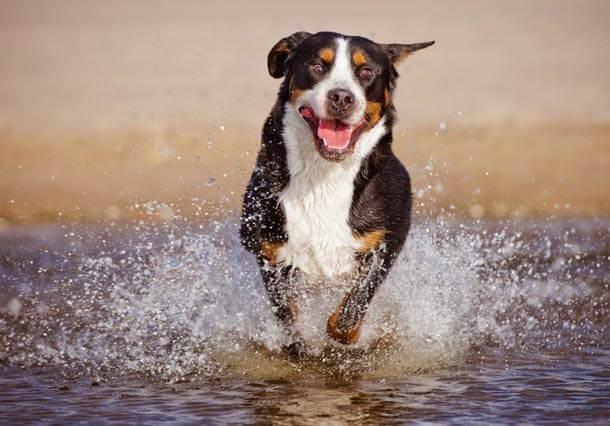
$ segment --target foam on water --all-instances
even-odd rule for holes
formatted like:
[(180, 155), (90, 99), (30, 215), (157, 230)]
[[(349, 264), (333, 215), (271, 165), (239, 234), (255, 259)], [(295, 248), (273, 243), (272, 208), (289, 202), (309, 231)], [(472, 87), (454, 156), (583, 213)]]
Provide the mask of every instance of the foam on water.
[[(301, 292), (299, 326), (311, 349), (312, 358), (299, 366), (292, 363), (279, 350), (287, 338), (273, 317), (254, 259), (238, 244), (236, 220), (214, 222), (189, 230), (176, 224), (156, 227), (139, 225), (123, 231), (118, 227), (113, 230), (114, 246), (80, 258), (75, 269), (63, 268), (43, 285), (33, 289), (29, 283), (17, 283), (20, 294), (9, 300), (0, 316), (0, 359), (11, 365), (56, 365), (93, 374), (141, 374), (169, 381), (221, 376), (284, 377), (301, 374), (393, 376), (460, 365), (484, 346), (511, 350), (528, 346), (563, 343), (571, 339), (573, 346), (595, 343), (596, 337), (590, 331), (593, 323), (602, 321), (607, 311), (607, 291), (595, 296), (598, 302), (583, 312), (583, 304), (595, 290), (589, 281), (576, 275), (573, 266), (582, 250), (573, 247), (567, 230), (563, 243), (546, 238), (527, 238), (504, 230), (492, 231), (474, 224), (468, 229), (443, 218), (415, 226), (402, 253), (373, 301), (358, 344), (349, 350), (329, 340), (324, 332), (326, 320), (342, 298), (344, 289), (339, 286), (304, 286)], [(568, 330), (570, 338), (563, 338), (561, 330)], [(80, 238), (93, 239), (85, 230)]]

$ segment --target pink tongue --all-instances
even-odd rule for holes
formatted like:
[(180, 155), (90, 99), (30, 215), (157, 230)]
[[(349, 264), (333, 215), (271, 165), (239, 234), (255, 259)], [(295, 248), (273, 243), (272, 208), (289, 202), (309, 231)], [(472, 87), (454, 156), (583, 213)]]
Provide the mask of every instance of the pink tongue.
[(317, 132), (318, 136), (324, 143), (327, 147), (337, 149), (342, 149), (348, 146), (354, 128), (346, 125), (336, 120), (326, 120), (320, 119), (318, 130)]

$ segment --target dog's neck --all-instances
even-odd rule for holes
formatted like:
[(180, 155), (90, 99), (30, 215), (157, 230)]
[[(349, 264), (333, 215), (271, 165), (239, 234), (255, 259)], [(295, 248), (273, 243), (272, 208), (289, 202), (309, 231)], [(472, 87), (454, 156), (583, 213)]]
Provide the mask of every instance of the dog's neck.
[(349, 218), (356, 188), (357, 177), (363, 168), (364, 161), (388, 132), (382, 119), (370, 130), (361, 134), (351, 155), (341, 162), (332, 162), (324, 159), (316, 149), (311, 130), (292, 105), (286, 103), (282, 123), (282, 139), (285, 147), (287, 168), (289, 175), (288, 183), (278, 196), (286, 218), (285, 228), (288, 235), (288, 242), (279, 254), (283, 261), (296, 266), (307, 276), (336, 279), (354, 271), (353, 254), (360, 248), (360, 243), (354, 238), (353, 231), (349, 224)]

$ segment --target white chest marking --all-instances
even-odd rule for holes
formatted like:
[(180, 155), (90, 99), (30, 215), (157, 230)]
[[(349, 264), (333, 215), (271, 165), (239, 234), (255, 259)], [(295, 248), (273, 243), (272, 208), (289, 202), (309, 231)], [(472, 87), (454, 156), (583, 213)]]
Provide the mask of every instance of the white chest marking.
[[(325, 278), (336, 278), (351, 271), (353, 267), (354, 255), (359, 246), (352, 234), (348, 221), (354, 187), (353, 182), (360, 165), (348, 158), (349, 164), (335, 164), (323, 159), (314, 148), (310, 155), (303, 151), (288, 149), (288, 165), (290, 172), (290, 182), (279, 197), (286, 217), (286, 229), (288, 236), (288, 242), (280, 251), (279, 256), (281, 260), (299, 268), (304, 274)], [(312, 148), (314, 142), (310, 141)]]
[(299, 268), (305, 274), (313, 277), (335, 279), (352, 271), (355, 265), (355, 253), (362, 245), (354, 237), (348, 222), (354, 189), (354, 181), (362, 162), (386, 131), (383, 118), (370, 130), (361, 135), (351, 156), (339, 163), (327, 161), (317, 152), (310, 129), (293, 106), (287, 102), (285, 106), (284, 124), (284, 137), (290, 181), (280, 195), (280, 202), (286, 217), (286, 230), (289, 241), (278, 252), (279, 260)]
[[(297, 267), (307, 276), (323, 279), (335, 279), (351, 272), (355, 265), (355, 255), (361, 244), (354, 236), (348, 222), (354, 189), (354, 181), (362, 163), (386, 131), (384, 117), (371, 129), (361, 134), (352, 154), (342, 162), (336, 163), (325, 160), (317, 151), (310, 128), (297, 111), (300, 105), (286, 103), (283, 120), (283, 137), (287, 153), (287, 163), (291, 179), (280, 195), (280, 202), (286, 217), (287, 243), (278, 251), (278, 258), (285, 263)], [(319, 113), (323, 110), (323, 104), (327, 91), (335, 87), (349, 87), (361, 104), (357, 116), (364, 114), (365, 97), (362, 89), (356, 85), (351, 67), (349, 42), (341, 38), (337, 40), (336, 60), (328, 78), (303, 94), (300, 101), (307, 103)]]

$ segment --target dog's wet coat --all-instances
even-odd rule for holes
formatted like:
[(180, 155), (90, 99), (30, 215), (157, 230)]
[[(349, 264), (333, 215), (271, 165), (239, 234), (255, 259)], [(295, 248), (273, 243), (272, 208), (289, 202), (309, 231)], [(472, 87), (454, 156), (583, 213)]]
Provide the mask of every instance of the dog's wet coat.
[(265, 286), (277, 316), (292, 334), (293, 342), (289, 349), (298, 356), (304, 349), (294, 325), (299, 308), (293, 286), (295, 274), (315, 280), (349, 280), (351, 289), (327, 321), (327, 333), (336, 341), (346, 344), (357, 342), (363, 317), (376, 289), (383, 280), (406, 239), (410, 223), (411, 189), (408, 173), (391, 150), (394, 113), (392, 94), (398, 75), (394, 65), (414, 51), (428, 46), (433, 43), (379, 45), (367, 39), (326, 32), (314, 34), (299, 32), (279, 41), (268, 55), (268, 69), (273, 77), (284, 78), (274, 107), (264, 126), (261, 147), (251, 179), (246, 190), (242, 215), (241, 237), (245, 247), (257, 256)]

